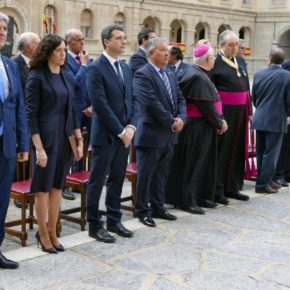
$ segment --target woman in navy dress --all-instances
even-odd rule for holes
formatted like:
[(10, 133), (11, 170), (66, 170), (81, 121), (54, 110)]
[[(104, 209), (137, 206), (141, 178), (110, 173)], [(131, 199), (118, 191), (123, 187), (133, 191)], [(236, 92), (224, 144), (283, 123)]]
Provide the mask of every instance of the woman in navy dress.
[(44, 252), (55, 253), (65, 250), (59, 242), (56, 233), (56, 226), (60, 209), (61, 197), (61, 190), (63, 187), (65, 179), (65, 168), (70, 156), (71, 151), (68, 137), (75, 135), (77, 147), (75, 151), (75, 157), (78, 161), (82, 156), (83, 146), (78, 121), (73, 109), (73, 81), (70, 76), (63, 68), (66, 58), (66, 50), (64, 41), (59, 35), (48, 35), (43, 38), (38, 47), (35, 56), (30, 65), (30, 71), (26, 85), (26, 109), (29, 127), (33, 143), (32, 157), (33, 159), (33, 171), (31, 188), (31, 192), (36, 194), (35, 201), (36, 212), (39, 228), (36, 237)]

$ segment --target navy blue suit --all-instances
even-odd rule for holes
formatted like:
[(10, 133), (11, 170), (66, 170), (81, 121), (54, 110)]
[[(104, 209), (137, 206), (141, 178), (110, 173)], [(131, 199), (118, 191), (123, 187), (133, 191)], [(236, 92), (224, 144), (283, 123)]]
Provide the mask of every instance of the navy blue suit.
[(0, 138), (0, 247), (4, 238), (4, 225), (10, 198), (10, 192), (14, 174), (16, 159), (16, 152), (29, 152), (29, 138), (25, 110), (24, 99), (18, 68), (16, 63), (1, 55), (1, 57), (7, 73), (9, 90), (8, 96), (3, 104), (0, 100), (0, 120), (2, 120), (4, 124), (3, 134)]
[(129, 61), (129, 66), (131, 70), (132, 74), (132, 76), (134, 76), (136, 71), (148, 63), (147, 55), (145, 51), (140, 48), (131, 56), (131, 57)]
[[(134, 94), (139, 102), (138, 121), (137, 129), (134, 141), (137, 149), (138, 177), (137, 175), (137, 201), (135, 207), (137, 216), (140, 217), (150, 216), (152, 213), (159, 214), (165, 211), (164, 204), (164, 192), (174, 146), (178, 140), (178, 134), (171, 131), (171, 127), (174, 122), (176, 117), (185, 118), (185, 100), (180, 91), (175, 74), (171, 71), (167, 69), (165, 70), (169, 80), (174, 101), (174, 105), (172, 105), (168, 92), (159, 74), (152, 65), (149, 63), (136, 72), (133, 82)], [(151, 204), (151, 208), (149, 208), (149, 199)]]
[[(87, 65), (80, 65), (73, 56), (69, 53), (67, 53), (67, 60), (66, 67), (67, 71), (71, 74), (74, 81), (74, 105), (75, 111), (79, 120), (80, 128), (86, 127), (88, 132), (88, 141), (90, 138), (91, 118), (84, 115), (82, 111), (87, 108), (91, 106), (91, 102), (88, 95), (86, 84), (87, 66), (91, 63), (88, 61)], [(83, 161), (74, 161), (73, 171), (79, 171), (83, 170)]]
[(287, 116), (289, 116), (290, 110), (290, 72), (284, 70), (281, 66), (275, 65), (271, 65), (271, 66), (261, 71), (257, 72), (254, 76), (252, 93), (253, 103), (256, 108), (253, 118), (253, 126), (257, 133), (257, 164), (259, 176), (256, 185), (256, 189), (264, 189), (271, 186), (272, 181), (275, 171), (279, 155), (282, 142), (283, 134), (287, 132)]
[(120, 203), (120, 198), (127, 164), (128, 152), (118, 134), (122, 133), (126, 125), (132, 125), (136, 127), (136, 102), (132, 94), (132, 79), (130, 69), (124, 62), (120, 62), (124, 81), (124, 85), (121, 84), (114, 69), (108, 59), (103, 54), (88, 68), (87, 83), (88, 93), (92, 101), (93, 111), (90, 143), (93, 145), (93, 153), (91, 163), (91, 173), (87, 190), (87, 218), (89, 225), (89, 230), (97, 230), (102, 226), (101, 217), (99, 213), (99, 201), (106, 176), (108, 173), (106, 202), (107, 212), (107, 223), (113, 224), (119, 222), (121, 218)]
[(176, 76), (178, 81), (180, 81), (182, 77), (185, 73), (191, 66), (190, 64), (184, 63), (182, 60), (178, 67), (176, 71), (175, 72)]

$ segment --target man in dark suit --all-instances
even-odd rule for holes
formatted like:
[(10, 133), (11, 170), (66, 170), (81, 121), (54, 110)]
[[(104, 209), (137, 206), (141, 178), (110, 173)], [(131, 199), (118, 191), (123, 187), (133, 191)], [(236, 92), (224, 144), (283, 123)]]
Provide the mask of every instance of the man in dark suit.
[(277, 193), (278, 191), (275, 182), (273, 185), (273, 180), (283, 138), (283, 134), (287, 132), (287, 123), (289, 122), (290, 108), (290, 73), (281, 67), (284, 59), (284, 51), (279, 48), (275, 48), (270, 51), (269, 58), (269, 67), (258, 72), (254, 75), (252, 92), (253, 102), (256, 108), (253, 118), (253, 126), (256, 131), (256, 141), (258, 177), (255, 188), (257, 193)]
[(161, 38), (153, 38), (148, 43), (148, 47), (149, 63), (136, 72), (133, 82), (134, 95), (139, 102), (138, 124), (134, 143), (137, 149), (137, 161), (138, 165), (137, 186), (137, 199), (135, 207), (137, 217), (144, 224), (148, 226), (156, 226), (152, 217), (160, 218), (168, 220), (174, 220), (177, 218), (168, 212), (164, 206), (165, 195), (165, 188), (170, 164), (173, 154), (173, 146), (177, 143), (178, 133), (182, 130), (185, 117), (185, 100), (180, 91), (175, 74), (169, 70), (165, 69), (168, 64), (169, 55), (167, 42)]
[(134, 76), (136, 71), (145, 65), (148, 61), (147, 56), (147, 52), (146, 50), (148, 43), (149, 40), (155, 37), (155, 33), (153, 29), (149, 28), (143, 28), (138, 34), (137, 38), (138, 40), (139, 47), (137, 51), (132, 55), (130, 60), (129, 63), (130, 68), (132, 72), (132, 76)]
[(189, 70), (190, 65), (183, 62), (183, 55), (181, 50), (180, 47), (176, 46), (170, 46), (169, 49), (169, 54), (170, 52), (169, 59), (169, 65), (172, 71), (175, 73), (178, 80), (179, 82), (185, 73), (188, 68)]
[(22, 34), (21, 34), (18, 40), (17, 47), (19, 54), (12, 58), (12, 60), (16, 62), (18, 66), (19, 70), (20, 76), (23, 92), (25, 91), (25, 86), (29, 71), (29, 65), (30, 61), (34, 55), (37, 47), (40, 41), (40, 40), (39, 36), (35, 33), (31, 32), (26, 32)]
[[(39, 36), (35, 33), (31, 32), (26, 32), (21, 34), (18, 40), (17, 47), (19, 54), (18, 54), (11, 59), (17, 63), (20, 75), (21, 84), (22, 84), (23, 93), (25, 93), (25, 86), (29, 71), (29, 65), (30, 61), (34, 55), (37, 47), (40, 41), (40, 40)], [(21, 208), (21, 202), (17, 200), (14, 200), (14, 205), (19, 208)], [(29, 173), (29, 163), (26, 169), (26, 171), (27, 177)]]
[[(288, 124), (287, 128), (287, 132), (288, 133), (284, 134), (282, 143), (279, 157), (278, 162), (276, 168), (275, 175), (273, 179), (274, 181), (284, 187), (289, 187), (290, 177), (290, 127)], [(290, 60), (289, 58), (284, 60), (282, 66), (285, 70), (290, 71)]]
[[(67, 59), (67, 70), (72, 76), (75, 82), (74, 88), (75, 94), (74, 103), (75, 111), (78, 117), (80, 123), (81, 129), (86, 126), (88, 133), (88, 141), (90, 136), (92, 109), (86, 86), (86, 79), (87, 69), (90, 62), (88, 53), (85, 49), (84, 44), (84, 38), (82, 33), (79, 29), (71, 28), (66, 32), (65, 36), (65, 40), (68, 48)], [(63, 190), (62, 197), (66, 199), (71, 200), (75, 199), (74, 193), (73, 193), (71, 188), (64, 187)], [(83, 171), (83, 161), (74, 161), (73, 170), (74, 172)]]
[[(93, 149), (91, 164), (91, 173), (87, 189), (87, 218), (89, 225), (89, 236), (95, 238), (99, 241), (110, 243), (115, 242), (115, 238), (108, 233), (108, 231), (114, 232), (123, 237), (132, 237), (133, 233), (124, 227), (121, 222), (120, 198), (126, 169), (130, 143), (134, 135), (136, 128), (136, 102), (132, 94), (132, 79), (129, 67), (123, 62), (119, 60), (119, 56), (125, 51), (126, 43), (126, 38), (122, 27), (116, 25), (112, 25), (104, 28), (101, 35), (104, 48), (103, 54), (88, 68), (87, 83), (88, 93), (92, 102), (93, 110), (91, 134), (91, 142)], [(107, 175), (107, 192), (106, 196), (107, 218), (107, 231), (104, 229), (99, 210), (99, 202), (104, 182)]]
[[(0, 248), (4, 238), (5, 230), (5, 220), (10, 198), (10, 192), (14, 174), (16, 159), (19, 161), (26, 161), (28, 158), (28, 151), (29, 143), (28, 130), (25, 112), (24, 98), (17, 66), (14, 62), (1, 55), (0, 60)], [(2, 49), (5, 44), (7, 35), (8, 17), (4, 14), (0, 12), (0, 49)], [(19, 264), (4, 257), (0, 249), (0, 264), (0, 268), (13, 269), (18, 268)]]

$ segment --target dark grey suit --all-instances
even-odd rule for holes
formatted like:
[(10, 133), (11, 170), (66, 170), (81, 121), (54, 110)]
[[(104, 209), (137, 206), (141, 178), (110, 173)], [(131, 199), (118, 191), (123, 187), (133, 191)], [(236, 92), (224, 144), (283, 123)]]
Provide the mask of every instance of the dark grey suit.
[(289, 116), (290, 110), (290, 72), (284, 70), (281, 66), (276, 65), (272, 65), (269, 67), (256, 73), (254, 77), (252, 93), (253, 101), (256, 110), (253, 117), (253, 126), (257, 133), (257, 164), (259, 176), (256, 185), (256, 189), (264, 189), (270, 187), (275, 171), (279, 155), (282, 142), (283, 134), (287, 132), (287, 116)]

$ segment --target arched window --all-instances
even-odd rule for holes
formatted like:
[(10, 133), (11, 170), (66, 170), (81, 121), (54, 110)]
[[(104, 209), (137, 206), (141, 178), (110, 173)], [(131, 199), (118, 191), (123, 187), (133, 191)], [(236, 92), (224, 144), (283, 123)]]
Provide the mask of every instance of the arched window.
[(160, 33), (160, 24), (158, 20), (159, 19), (154, 18), (150, 16), (146, 18), (145, 18), (143, 22), (144, 27), (147, 28), (152, 28), (158, 36)]
[(250, 29), (247, 27), (242, 27), (239, 31), (239, 39), (244, 39), (244, 40), (246, 47), (250, 47)]
[(170, 28), (171, 26), (170, 35), (170, 42), (174, 42), (181, 43), (182, 41), (182, 32), (183, 34), (181, 22), (177, 20), (175, 20), (171, 23)]
[(92, 21), (93, 17), (92, 16), (92, 12), (88, 9), (84, 9), (81, 15), (81, 23), (80, 27), (82, 32), (84, 36), (84, 38), (92, 38)]
[(43, 21), (43, 35), (48, 34), (53, 34), (57, 33), (57, 12), (55, 7), (51, 5), (47, 5), (44, 10)]
[(126, 26), (125, 28), (125, 17), (123, 13), (120, 12), (116, 14), (114, 23), (121, 26), (125, 31)]

